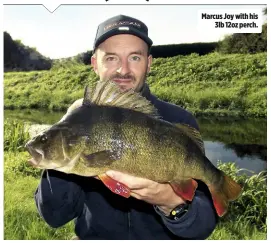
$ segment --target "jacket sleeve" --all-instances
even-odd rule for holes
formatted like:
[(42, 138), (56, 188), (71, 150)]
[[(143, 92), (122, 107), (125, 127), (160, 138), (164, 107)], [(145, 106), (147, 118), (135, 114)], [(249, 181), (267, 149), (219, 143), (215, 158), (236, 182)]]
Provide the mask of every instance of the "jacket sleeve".
[(198, 181), (199, 185), (199, 189), (196, 190), (195, 195), (191, 204), (188, 211), (181, 217), (177, 220), (173, 220), (169, 219), (156, 207), (154, 207), (155, 211), (162, 217), (162, 220), (167, 228), (175, 235), (183, 239), (200, 240), (206, 239), (213, 231), (218, 221), (218, 217), (215, 210), (211, 199), (210, 198), (210, 194), (205, 190), (208, 190), (206, 185)]
[(35, 200), (37, 208), (39, 213), (43, 218), (50, 226), (55, 228), (63, 225), (67, 223), (71, 220), (80, 215), (81, 210), (82, 212), (85, 197), (84, 192), (79, 185), (79, 177), (74, 175), (64, 174), (64, 173), (52, 170), (44, 170), (42, 176), (40, 183), (35, 193)]

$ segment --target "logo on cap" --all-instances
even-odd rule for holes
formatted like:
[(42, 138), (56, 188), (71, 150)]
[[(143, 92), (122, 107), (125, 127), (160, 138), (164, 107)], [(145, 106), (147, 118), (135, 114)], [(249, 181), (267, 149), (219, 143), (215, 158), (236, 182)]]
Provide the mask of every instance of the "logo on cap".
[[(108, 25), (104, 27), (104, 31), (108, 30), (108, 29), (116, 27), (120, 25), (131, 25), (138, 28), (141, 28), (141, 25), (139, 23), (131, 21), (120, 21), (115, 23), (109, 24)], [(129, 31), (129, 27), (125, 27), (128, 28)], [(120, 26), (119, 28), (121, 28)]]
[(125, 26), (117, 28), (120, 30), (122, 30), (129, 31), (129, 27)]

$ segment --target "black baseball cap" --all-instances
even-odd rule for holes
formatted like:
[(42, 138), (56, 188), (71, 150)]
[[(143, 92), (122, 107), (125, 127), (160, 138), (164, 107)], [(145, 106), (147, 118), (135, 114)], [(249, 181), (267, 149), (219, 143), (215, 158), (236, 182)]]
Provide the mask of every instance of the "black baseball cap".
[(153, 42), (152, 41), (148, 36), (148, 29), (146, 25), (144, 23), (137, 19), (128, 16), (122, 15), (118, 15), (107, 20), (100, 24), (98, 27), (95, 39), (93, 49), (93, 53), (97, 47), (103, 42), (110, 37), (115, 35), (122, 34), (129, 34), (134, 35), (140, 38), (147, 43), (147, 44), (150, 48)]

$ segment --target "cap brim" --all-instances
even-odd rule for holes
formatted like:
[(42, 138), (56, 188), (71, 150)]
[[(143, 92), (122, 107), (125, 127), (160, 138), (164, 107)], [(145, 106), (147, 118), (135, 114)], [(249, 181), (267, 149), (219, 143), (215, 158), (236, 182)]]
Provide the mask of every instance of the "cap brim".
[(152, 40), (146, 35), (142, 34), (142, 32), (141, 32), (136, 29), (130, 26), (128, 30), (116, 28), (117, 29), (112, 29), (105, 33), (99, 38), (95, 42), (93, 50), (94, 50), (103, 42), (107, 39), (115, 35), (122, 34), (129, 34), (134, 35), (140, 38), (144, 41), (146, 42), (149, 47), (153, 44)]

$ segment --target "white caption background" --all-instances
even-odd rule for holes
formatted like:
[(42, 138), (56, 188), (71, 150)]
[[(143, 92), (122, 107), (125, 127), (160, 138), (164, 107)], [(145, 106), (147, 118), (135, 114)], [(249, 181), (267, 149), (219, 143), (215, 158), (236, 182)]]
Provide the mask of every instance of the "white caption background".
[(262, 33), (262, 15), (263, 17), (262, 9), (251, 9), (235, 10), (231, 9), (227, 10), (218, 10), (220, 9), (214, 10), (215, 9), (207, 10), (198, 11), (198, 31), (203, 32), (216, 31), (222, 33)]

